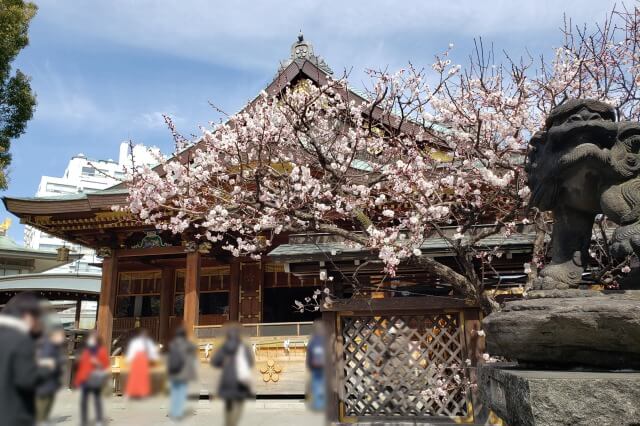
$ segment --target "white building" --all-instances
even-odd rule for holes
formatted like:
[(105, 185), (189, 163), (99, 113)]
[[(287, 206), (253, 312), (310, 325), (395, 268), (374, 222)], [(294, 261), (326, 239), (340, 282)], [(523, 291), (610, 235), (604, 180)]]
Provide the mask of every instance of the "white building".
[[(118, 160), (91, 160), (81, 153), (71, 158), (62, 177), (42, 176), (38, 189), (35, 195), (38, 198), (93, 192), (110, 187), (120, 182), (125, 175), (125, 168), (131, 167), (131, 151), (129, 142), (122, 142), (120, 146)], [(24, 233), (25, 246), (35, 249), (44, 250), (55, 250), (60, 247), (66, 246), (71, 249), (71, 254), (82, 254), (80, 259), (58, 268), (52, 269), (49, 273), (90, 273), (101, 274), (101, 269), (90, 264), (101, 262), (93, 250), (74, 244), (69, 243), (26, 225)], [(133, 149), (133, 158), (136, 163), (152, 164), (157, 163), (146, 147), (137, 144)]]

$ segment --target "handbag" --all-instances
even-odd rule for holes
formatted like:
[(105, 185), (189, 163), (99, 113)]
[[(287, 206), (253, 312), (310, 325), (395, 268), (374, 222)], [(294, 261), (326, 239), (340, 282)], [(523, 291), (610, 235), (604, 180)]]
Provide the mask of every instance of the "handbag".
[(94, 369), (89, 375), (84, 385), (89, 389), (94, 390), (99, 390), (103, 388), (107, 380), (108, 374), (107, 370)]
[(248, 357), (244, 346), (240, 345), (236, 354), (235, 360), (237, 377), (239, 382), (243, 384), (248, 388), (252, 389), (252, 382), (253, 376), (251, 367), (249, 363)]

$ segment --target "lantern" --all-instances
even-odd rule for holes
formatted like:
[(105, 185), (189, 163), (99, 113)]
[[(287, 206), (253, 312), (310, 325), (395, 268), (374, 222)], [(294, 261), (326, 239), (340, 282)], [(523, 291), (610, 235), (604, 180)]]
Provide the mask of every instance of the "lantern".
[(67, 246), (62, 246), (57, 249), (57, 261), (62, 262), (68, 262), (69, 260), (69, 256), (70, 250)]

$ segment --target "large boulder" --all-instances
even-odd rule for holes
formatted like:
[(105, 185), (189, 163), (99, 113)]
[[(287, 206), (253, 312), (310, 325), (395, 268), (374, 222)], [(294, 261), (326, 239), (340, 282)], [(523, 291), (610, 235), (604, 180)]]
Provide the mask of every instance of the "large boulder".
[(487, 352), (493, 355), (499, 355), (511, 360), (517, 360), (520, 364), (548, 368), (586, 367), (612, 370), (623, 369), (640, 369), (640, 291), (599, 292), (575, 290), (532, 291), (526, 299), (506, 303), (502, 311), (493, 313), (484, 319), (483, 326), (486, 333)]
[(510, 425), (529, 426), (610, 426), (637, 425), (640, 418), (640, 373), (626, 372), (552, 371), (530, 370), (522, 370), (499, 364), (484, 364), (478, 370), (478, 381), (481, 397), (485, 405)]

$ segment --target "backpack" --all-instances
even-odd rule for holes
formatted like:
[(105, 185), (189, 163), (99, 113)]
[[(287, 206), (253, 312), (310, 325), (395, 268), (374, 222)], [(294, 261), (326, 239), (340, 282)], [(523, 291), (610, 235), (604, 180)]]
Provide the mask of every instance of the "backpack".
[(313, 341), (309, 349), (309, 366), (315, 369), (324, 368), (325, 364), (325, 354), (324, 347), (322, 342)]
[(167, 365), (169, 375), (175, 375), (181, 372), (185, 364), (185, 360), (182, 351), (178, 350), (176, 347), (172, 347), (169, 351)]

